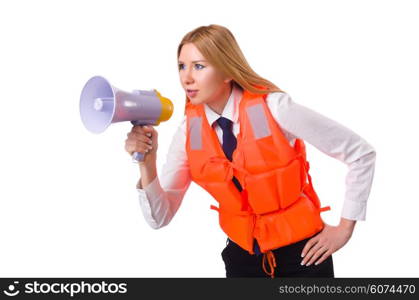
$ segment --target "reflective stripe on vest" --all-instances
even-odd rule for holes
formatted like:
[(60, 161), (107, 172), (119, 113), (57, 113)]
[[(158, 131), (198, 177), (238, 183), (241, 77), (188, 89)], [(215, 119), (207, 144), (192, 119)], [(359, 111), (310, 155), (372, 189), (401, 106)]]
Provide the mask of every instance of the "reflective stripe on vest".
[(246, 110), (247, 114), (251, 124), (255, 138), (258, 139), (271, 135), (271, 132), (267, 123), (267, 120), (261, 103), (247, 107)]
[(201, 133), (202, 129), (202, 117), (192, 117), (190, 121), (188, 130), (190, 134), (191, 138), (190, 143), (192, 151), (193, 150), (201, 150), (202, 148), (202, 137)]

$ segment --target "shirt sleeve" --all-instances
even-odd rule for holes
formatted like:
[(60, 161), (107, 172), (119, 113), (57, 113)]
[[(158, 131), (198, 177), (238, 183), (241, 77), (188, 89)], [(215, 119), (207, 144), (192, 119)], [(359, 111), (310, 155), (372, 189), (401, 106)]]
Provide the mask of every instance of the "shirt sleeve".
[(341, 217), (353, 220), (366, 220), (366, 215), (367, 201), (369, 196), (374, 174), (375, 167), (376, 151), (369, 143), (356, 133), (333, 120), (315, 111), (293, 101), (289, 94), (285, 92), (276, 92), (269, 95), (267, 102), (272, 114), (286, 135), (300, 138), (309, 143), (325, 154), (338, 160), (346, 164), (348, 169), (345, 181), (346, 186), (344, 203), (342, 208)]
[(172, 139), (166, 158), (166, 161), (160, 172), (161, 176), (156, 176), (156, 178), (145, 187), (143, 188), (141, 182), (141, 177), (138, 183), (137, 188), (141, 208), (146, 221), (154, 229), (158, 229), (170, 223), (176, 213), (191, 182), (190, 171), (185, 148), (186, 138), (186, 116), (185, 116)]

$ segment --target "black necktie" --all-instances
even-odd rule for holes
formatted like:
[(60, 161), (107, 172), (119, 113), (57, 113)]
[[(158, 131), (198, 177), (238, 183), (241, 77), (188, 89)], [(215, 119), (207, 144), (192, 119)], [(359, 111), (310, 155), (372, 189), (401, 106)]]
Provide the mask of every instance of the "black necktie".
[[(234, 135), (232, 131), (232, 121), (226, 118), (222, 117), (221, 117), (216, 120), (218, 124), (222, 129), (223, 133), (223, 140), (222, 147), (225, 154), (227, 158), (231, 161), (232, 161), (232, 154), (236, 147), (237, 143), (236, 137)], [(236, 177), (233, 176), (233, 181), (235, 185), (240, 192), (242, 191), (242, 188), (239, 182)], [(261, 254), (259, 246), (256, 239), (254, 241), (254, 250), (257, 255)]]
[[(222, 147), (225, 154), (227, 158), (231, 161), (232, 161), (232, 154), (236, 147), (237, 143), (236, 137), (234, 135), (232, 131), (232, 121), (226, 118), (222, 117), (221, 117), (217, 119), (217, 121), (218, 125), (222, 128), (223, 132), (223, 140)], [(242, 189), (242, 188), (239, 182), (236, 177), (233, 177), (233, 181), (236, 186), (241, 193)]]

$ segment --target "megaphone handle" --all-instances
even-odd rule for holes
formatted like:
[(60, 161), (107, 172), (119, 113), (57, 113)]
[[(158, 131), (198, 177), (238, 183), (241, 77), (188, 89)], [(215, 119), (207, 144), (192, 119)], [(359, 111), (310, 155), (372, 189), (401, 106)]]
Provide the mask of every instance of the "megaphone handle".
[(144, 161), (144, 154), (139, 152), (134, 152), (132, 155), (132, 161), (133, 163), (137, 163), (141, 161)]
[[(144, 158), (145, 154), (138, 152), (134, 152), (132, 155), (132, 162), (135, 163), (136, 163), (144, 161)], [(141, 121), (135, 120), (134, 120), (130, 122), (135, 126), (143, 126), (148, 124)]]

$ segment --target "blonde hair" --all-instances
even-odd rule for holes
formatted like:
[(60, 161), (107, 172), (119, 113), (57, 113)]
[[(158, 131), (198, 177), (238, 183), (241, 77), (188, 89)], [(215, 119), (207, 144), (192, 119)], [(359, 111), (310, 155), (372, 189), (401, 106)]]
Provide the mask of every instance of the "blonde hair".
[[(230, 30), (220, 25), (212, 24), (208, 26), (201, 26), (187, 33), (180, 42), (177, 52), (177, 58), (179, 58), (182, 46), (187, 43), (193, 43), (201, 53), (215, 68), (226, 76), (231, 77), (233, 82), (242, 88), (256, 94), (264, 94), (272, 92), (284, 92), (273, 83), (266, 79), (260, 76), (251, 68), (243, 54), (236, 40)], [(189, 100), (186, 96), (185, 108)]]

